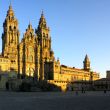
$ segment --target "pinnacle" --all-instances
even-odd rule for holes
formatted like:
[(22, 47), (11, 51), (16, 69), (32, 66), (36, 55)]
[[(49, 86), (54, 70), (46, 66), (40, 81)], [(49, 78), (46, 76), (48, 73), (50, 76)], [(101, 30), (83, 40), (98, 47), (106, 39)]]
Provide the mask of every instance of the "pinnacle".
[(10, 3), (9, 8), (7, 12), (7, 16), (11, 16), (9, 15), (14, 16), (14, 12), (12, 8), (12, 5)]
[(9, 9), (10, 10), (12, 10), (12, 6), (10, 2)]
[(42, 10), (41, 17), (40, 18), (38, 27), (41, 28), (47, 28), (45, 16), (44, 18), (44, 12)]
[(87, 54), (86, 53), (85, 60), (85, 61), (89, 61), (89, 58)]
[(42, 9), (41, 16), (42, 17), (44, 17), (44, 11)]
[(86, 58), (88, 58), (88, 55), (86, 53)]
[(42, 9), (41, 14), (41, 18), (39, 19), (41, 19), (45, 21), (46, 21), (44, 15), (44, 11)]
[(32, 25), (29, 20), (29, 23), (28, 28), (31, 29), (32, 29)]

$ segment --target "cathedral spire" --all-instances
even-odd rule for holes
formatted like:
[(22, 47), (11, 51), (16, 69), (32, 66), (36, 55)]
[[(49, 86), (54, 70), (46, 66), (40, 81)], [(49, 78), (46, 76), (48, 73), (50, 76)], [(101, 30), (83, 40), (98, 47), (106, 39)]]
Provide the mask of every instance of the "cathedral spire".
[(41, 16), (39, 22), (38, 28), (42, 29), (41, 28), (47, 29), (47, 25), (46, 20), (44, 16), (44, 12), (42, 10)]
[(7, 12), (7, 17), (9, 17), (9, 19), (14, 18), (14, 12), (12, 8), (12, 5), (10, 3), (9, 8)]
[(3, 32), (4, 30), (2, 37), (3, 46), (2, 47), (2, 54), (5, 56), (11, 57), (11, 53), (13, 53), (14, 55), (14, 53), (10, 51), (9, 53), (9, 50), (10, 48), (14, 48), (12, 49), (17, 51), (17, 46), (19, 42), (19, 33), (20, 35), (18, 27), (18, 21), (15, 16), (14, 13), (13, 8), (12, 10), (12, 6), (10, 3), (9, 8), (7, 12), (6, 18), (3, 24)]
[(30, 21), (29, 22), (28, 29), (32, 29), (32, 25)]
[(87, 53), (83, 62), (84, 64), (84, 70), (90, 71), (90, 61), (88, 56)]
[(41, 16), (42, 17), (44, 17), (44, 13), (42, 9)]
[(12, 6), (10, 2), (9, 9), (10, 10), (12, 10)]
[(25, 33), (24, 34), (23, 39), (31, 40), (34, 36), (34, 30), (30, 22), (29, 23)]
[(88, 55), (86, 53), (85, 60), (86, 62), (90, 62), (89, 59)]

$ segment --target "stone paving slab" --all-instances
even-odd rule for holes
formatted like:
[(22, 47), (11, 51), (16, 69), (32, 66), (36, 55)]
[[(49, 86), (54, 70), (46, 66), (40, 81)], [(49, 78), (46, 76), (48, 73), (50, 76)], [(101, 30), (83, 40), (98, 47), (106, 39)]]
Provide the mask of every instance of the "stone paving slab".
[(80, 91), (78, 94), (78, 95), (73, 92), (61, 93), (63, 92), (0, 92), (0, 110), (110, 110), (110, 92), (107, 92), (107, 94), (104, 94), (103, 91), (99, 91), (101, 92), (87, 92), (84, 94), (83, 95)]

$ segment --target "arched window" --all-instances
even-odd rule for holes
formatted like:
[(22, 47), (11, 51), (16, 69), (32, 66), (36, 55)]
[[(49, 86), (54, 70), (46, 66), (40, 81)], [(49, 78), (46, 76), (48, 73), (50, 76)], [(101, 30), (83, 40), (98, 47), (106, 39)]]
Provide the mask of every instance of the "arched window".
[(11, 28), (13, 27), (9, 26), (9, 30), (13, 29)]
[(16, 28), (16, 26), (14, 26), (14, 31)]
[(45, 33), (43, 33), (43, 37), (45, 37)]

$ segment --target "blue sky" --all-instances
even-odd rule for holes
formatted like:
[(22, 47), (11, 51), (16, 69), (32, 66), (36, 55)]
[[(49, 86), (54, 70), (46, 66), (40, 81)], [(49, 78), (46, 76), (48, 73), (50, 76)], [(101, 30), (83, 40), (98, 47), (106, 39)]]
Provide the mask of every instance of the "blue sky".
[[(62, 64), (64, 64), (73, 67), (82, 68), (83, 66), (83, 61), (86, 54), (90, 57), (91, 65), (91, 69), (100, 73), (101, 78), (106, 76), (106, 70), (110, 70), (110, 16), (110, 0), (11, 0), (13, 9), (15, 13), (15, 15), (19, 22), (20, 38), (21, 39), (29, 23), (30, 20), (31, 24), (32, 22), (33, 28), (37, 28), (39, 19), (41, 14), (41, 11), (44, 10), (45, 17), (47, 21), (48, 26), (50, 27), (52, 40), (52, 48), (54, 51), (56, 59), (58, 56)], [(2, 35), (3, 29), (3, 24), (10, 2), (10, 0), (0, 0), (0, 35)], [(0, 39), (0, 44), (1, 44), (0, 49), (0, 51), (2, 47), (2, 43)]]

